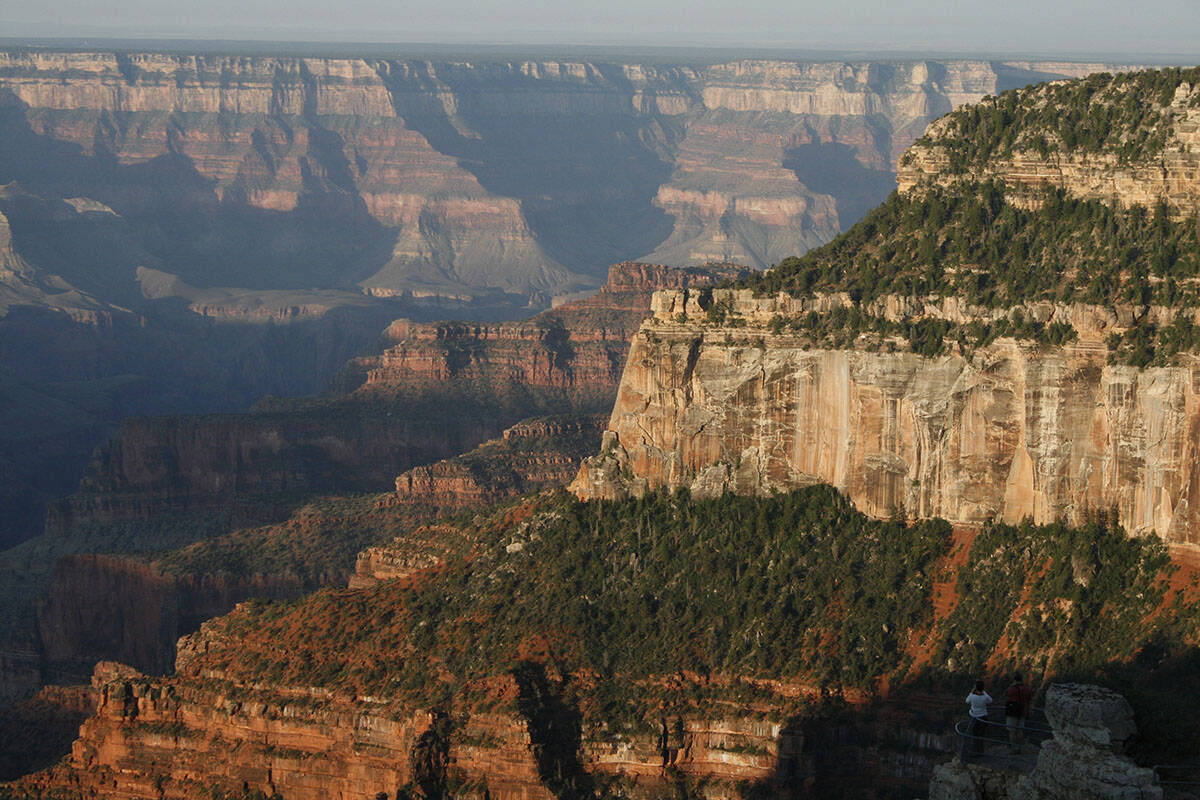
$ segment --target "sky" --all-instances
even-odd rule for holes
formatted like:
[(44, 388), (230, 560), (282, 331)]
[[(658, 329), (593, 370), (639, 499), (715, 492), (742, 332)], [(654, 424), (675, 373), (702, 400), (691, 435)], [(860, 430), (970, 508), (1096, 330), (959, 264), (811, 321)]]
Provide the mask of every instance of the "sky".
[(934, 53), (1175, 55), (1200, 57), (1200, 0), (895, 0), (524, 0), (188, 0), (0, 0), (0, 37), (198, 38), (280, 41), (397, 42), (463, 44), (608, 45), (790, 48), (835, 51), (856, 50)]

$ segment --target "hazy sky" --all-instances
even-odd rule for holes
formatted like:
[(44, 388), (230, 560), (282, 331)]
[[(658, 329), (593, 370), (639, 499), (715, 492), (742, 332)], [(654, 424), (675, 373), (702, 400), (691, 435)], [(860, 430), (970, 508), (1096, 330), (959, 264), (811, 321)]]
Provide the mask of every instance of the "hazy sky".
[(358, 41), (529, 44), (611, 44), (724, 45), (836, 49), (1200, 55), (1200, 0), (826, 0), (574, 0), (340, 0), (21, 0), (0, 0), (0, 36), (116, 36)]

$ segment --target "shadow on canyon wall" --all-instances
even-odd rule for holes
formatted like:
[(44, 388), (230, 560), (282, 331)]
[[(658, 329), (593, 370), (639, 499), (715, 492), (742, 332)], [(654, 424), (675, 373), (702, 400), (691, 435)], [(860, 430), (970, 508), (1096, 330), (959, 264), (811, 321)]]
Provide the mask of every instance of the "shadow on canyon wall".
[(848, 145), (836, 143), (812, 142), (787, 148), (784, 153), (783, 167), (792, 171), (803, 184), (815, 192), (832, 196), (836, 200), (838, 217), (843, 229), (856, 222), (885, 198), (895, 189), (895, 175), (891, 170), (865, 168), (856, 157), (854, 149)]
[[(652, 201), (673, 170), (662, 153), (679, 134), (669, 120), (617, 111), (633, 108), (633, 88), (616, 69), (604, 74), (606, 90), (595, 103), (600, 107), (581, 113), (537, 103), (536, 97), (525, 107), (521, 99), (534, 79), (518, 74), (490, 74), (487, 92), (479, 91), (477, 73), (439, 64), (438, 75), (410, 73), (394, 64), (380, 73), (399, 115), (441, 152), (455, 157), (489, 192), (518, 199), (528, 222), (542, 248), (559, 263), (600, 277), (609, 264), (632, 259), (653, 251), (672, 232), (673, 220)], [(431, 99), (433, 83), (444, 84), (455, 96), (453, 111)], [(505, 88), (515, 101), (508, 107), (497, 107), (497, 96), (506, 97)]]
[(519, 663), (512, 672), (518, 688), (517, 708), (527, 725), (540, 779), (558, 800), (584, 800), (594, 795), (594, 783), (592, 777), (584, 768), (579, 758), (582, 736), (582, 716), (577, 706), (568, 699), (568, 687), (565, 681), (551, 681), (544, 666), (538, 662), (526, 660)]
[[(320, 126), (314, 113), (304, 120), (309, 134), (309, 150), (301, 159), (302, 192), (293, 211), (276, 211), (250, 206), (245, 200), (246, 183), (252, 181), (255, 168), (272, 172), (274, 162), (268, 143), (260, 135), (239, 176), (242, 182), (220, 199), (213, 181), (201, 175), (168, 128), (167, 152), (142, 163), (122, 165), (112, 151), (117, 122), (106, 117), (98, 127), (93, 155), (85, 154), (80, 146), (37, 133), (30, 124), (28, 106), (7, 89), (0, 89), (0, 183), (18, 182), (26, 190), (49, 199), (87, 197), (105, 204), (121, 217), (104, 219), (99, 241), (88, 241), (81, 233), (72, 237), (50, 237), (32, 222), (13, 221), (16, 244), (44, 267), (96, 289), (97, 265), (110, 281), (120, 281), (127, 292), (134, 281), (127, 262), (113, 275), (114, 260), (124, 255), (146, 267), (145, 255), (157, 260), (155, 265), (199, 287), (232, 286), (250, 289), (347, 288), (378, 270), (390, 256), (396, 233), (372, 218), (357, 190), (341, 136)], [(125, 240), (114, 238), (113, 228), (122, 228)]]

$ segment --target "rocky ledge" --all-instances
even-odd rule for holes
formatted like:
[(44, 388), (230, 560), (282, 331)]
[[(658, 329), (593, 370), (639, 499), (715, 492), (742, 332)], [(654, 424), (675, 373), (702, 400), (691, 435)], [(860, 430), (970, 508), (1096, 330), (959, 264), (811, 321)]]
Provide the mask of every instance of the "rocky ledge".
[(1124, 742), (1136, 732), (1132, 709), (1124, 697), (1105, 688), (1082, 684), (1057, 684), (1049, 688), (1046, 699), (1046, 716), (1054, 731), (1054, 738), (1042, 744), (1035, 767), (1030, 774), (1021, 776), (984, 766), (968, 765), (955, 761), (938, 767), (931, 782), (929, 800), (1161, 800), (1164, 795), (1153, 770), (1137, 766), (1121, 753)]

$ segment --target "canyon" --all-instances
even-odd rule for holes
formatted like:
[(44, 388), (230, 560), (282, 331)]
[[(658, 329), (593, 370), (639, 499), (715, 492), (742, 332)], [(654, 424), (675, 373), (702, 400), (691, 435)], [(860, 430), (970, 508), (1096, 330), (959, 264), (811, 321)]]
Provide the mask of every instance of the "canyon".
[[(931, 120), (961, 104), (1035, 81), (1085, 75), (1101, 65), (1027, 62), (947, 61), (830, 63), (739, 61), (691, 67), (632, 63), (448, 61), (195, 56), (9, 50), (0, 54), (0, 87), (6, 98), (5, 180), (87, 203), (152, 229), (172, 221), (159, 206), (164, 202), (189, 214), (173, 224), (193, 226), (206, 237), (163, 243), (145, 265), (196, 287), (238, 286), (248, 290), (365, 290), (368, 294), (465, 295), (484, 290), (560, 293), (618, 260), (637, 259), (681, 265), (728, 260), (759, 268), (827, 241), (891, 191), (894, 161)], [(127, 290), (146, 292), (147, 275), (128, 275)], [(248, 220), (269, 233), (246, 239)], [(323, 257), (338, 247), (337, 270)]]
[(931, 119), (964, 102), (1031, 81), (1085, 74), (1099, 65), (973, 61), (821, 63), (754, 61), (684, 65), (458, 58), (444, 60), (93, 52), (8, 48), (0, 52), (0, 389), (5, 399), (0, 426), (0, 546), (11, 546), (40, 532), (47, 502), (74, 491), (92, 452), (130, 416), (245, 411), (263, 397), (318, 393), (346, 360), (366, 348), (394, 318), (488, 321), (521, 317), (599, 285), (608, 264), (634, 258), (680, 266), (727, 260), (759, 268), (825, 242), (892, 191), (895, 159)]
[[(19, 698), (47, 682), (81, 681), (98, 660), (121, 660), (153, 674), (171, 669), (176, 638), (249, 597), (288, 598), (348, 580), (357, 550), (382, 535), (424, 521), (432, 510), (494, 503), (525, 491), (565, 483), (598, 441), (597, 415), (609, 409), (629, 344), (658, 287), (689, 288), (746, 275), (739, 267), (674, 268), (640, 263), (614, 264), (601, 290), (525, 320), (502, 323), (421, 323), (399, 319), (386, 328), (373, 356), (358, 356), (344, 364), (329, 395), (270, 401), (248, 413), (138, 418), (126, 421), (93, 456), (75, 493), (48, 505), (44, 532), (0, 557), (5, 615), (0, 691)], [(251, 553), (263, 540), (311, 530), (342, 540), (330, 555), (307, 564), (293, 556), (269, 564)], [(396, 491), (379, 509), (312, 512), (312, 498), (364, 493), (370, 496)], [(212, 557), (186, 556), (181, 568), (162, 570), (163, 552), (211, 540)], [(232, 557), (219, 544), (229, 536), (239, 541)]]
[[(1078, 671), (1127, 684), (1140, 708), (1159, 721), (1138, 744), (1143, 759), (1195, 741), (1177, 722), (1197, 711), (1169, 677), (1196, 671), (1196, 392), (1194, 355), (1146, 369), (1115, 363), (1109, 342), (1142, 324), (1171, 325), (1194, 309), (1048, 302), (985, 308), (956, 297), (880, 296), (863, 303), (848, 293), (755, 294), (739, 267), (685, 270), (621, 262), (601, 291), (519, 322), (392, 322), (373, 353), (350, 360), (327, 397), (265, 401), (249, 414), (135, 420), (94, 456), (78, 494), (55, 505), (43, 541), (113, 543), (141, 527), (191, 517), (225, 526), (159, 560), (67, 553), (37, 618), (45, 651), (77, 671), (103, 655), (87, 636), (100, 631), (143, 669), (100, 661), (87, 694), (96, 704), (65, 761), (12, 785), (18, 793), (158, 799), (257, 793), (295, 798), (421, 795), (498, 798), (802, 796), (813, 791), (885, 798), (919, 790), (953, 745), (948, 729), (964, 676)], [(788, 114), (927, 112), (940, 98), (871, 94), (882, 86), (949, 85), (965, 76), (928, 63), (836, 72), (752, 62), (657, 70), (530, 62), (482, 69), (553, 134), (555, 113), (581, 104), (606, 121), (588, 134), (603, 137), (626, 102), (658, 121), (639, 146), (713, 147), (726, 159), (676, 167), (652, 201), (675, 225), (637, 205), (634, 231), (670, 261), (684, 252), (722, 262), (747, 255), (739, 241), (770, 242), (769, 229), (834, 231), (838, 205), (759, 185), (742, 197), (717, 192), (765, 140), (665, 119), (693, 112), (714, 121)], [(491, 140), (476, 122), (503, 104), (479, 89), (479, 68), (461, 64), (302, 62), (303, 101), (285, 91), (287, 69), (265, 94), (262, 64), (247, 59), (206, 93), (171, 59), (121, 57), (104, 91), (135, 110), (142, 87), (185, 104), (167, 141), (184, 153), (188, 114), (219, 114), (232, 103), (330, 119), (385, 102), (429, 142), (451, 143), (458, 168), (471, 163), (480, 186), (505, 186), (483, 156), (520, 153), (532, 130), (518, 126)], [(340, 275), (336, 289), (376, 299), (429, 289), (392, 281), (421, 249), (392, 197), (347, 188), (381, 166), (370, 150), (334, 170), (330, 142), (314, 127), (294, 168), (278, 141), (257, 154), (281, 179), (226, 170), (213, 180), (220, 199), (292, 213), (304, 205), (305, 185), (353, 195), (408, 239), (382, 272)], [(1191, 85), (1173, 95), (1175, 127), (1160, 159), (1170, 170), (1130, 169), (1108, 183), (1067, 158), (998, 160), (987, 177), (1058, 188), (1115, 203), (1154, 197), (1184, 216), (1195, 199)], [(896, 327), (1014, 323), (1069, 327), (1074, 337), (1053, 345), (1016, 334), (929, 355), (898, 333), (830, 349), (788, 322), (833, 315), (851, 307)], [(499, 209), (514, 248), (544, 248), (543, 284), (503, 285), (512, 294), (561, 291), (566, 246), (538, 226), (578, 221), (580, 198), (544, 188)], [(935, 129), (901, 164), (903, 192), (922, 192), (947, 176)], [(47, 108), (61, 95), (23, 71), (14, 80)], [(388, 495), (296, 505), (326, 487)], [(611, 201), (632, 178), (618, 169), (595, 183)], [(833, 94), (811, 89), (814, 76), (867, 91)], [(199, 285), (164, 269), (148, 276), (167, 288)], [(81, 615), (79, 589), (115, 600)], [(1043, 69), (990, 66), (995, 81)], [(213, 577), (251, 552), (238, 580)], [(1051, 761), (1021, 797), (1055, 780)], [(200, 147), (189, 156), (217, 171), (215, 151)], [(577, 89), (619, 82), (633, 94)], [(558, 82), (548, 97), (529, 88), (534, 81)], [(596, 413), (612, 410), (598, 446)], [(171, 635), (184, 632), (165, 677)], [(574, 473), (573, 496), (553, 488)], [(868, 194), (834, 198), (846, 209)]]
[(251, 413), (131, 419), (94, 455), (75, 494), (49, 507), (46, 535), (52, 538), (89, 524), (235, 512), (252, 521), (273, 519), (296, 498), (315, 493), (376, 492), (393, 488), (396, 476), (407, 469), (465, 453), (525, 418), (548, 414), (597, 413), (609, 409), (632, 336), (649, 310), (652, 293), (658, 287), (697, 287), (745, 275), (745, 269), (727, 266), (683, 269), (627, 262), (613, 266), (602, 290), (521, 321), (492, 323), (393, 321), (376, 344), (377, 354), (347, 360), (326, 395), (261, 402)]

